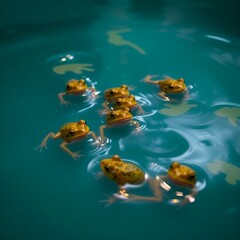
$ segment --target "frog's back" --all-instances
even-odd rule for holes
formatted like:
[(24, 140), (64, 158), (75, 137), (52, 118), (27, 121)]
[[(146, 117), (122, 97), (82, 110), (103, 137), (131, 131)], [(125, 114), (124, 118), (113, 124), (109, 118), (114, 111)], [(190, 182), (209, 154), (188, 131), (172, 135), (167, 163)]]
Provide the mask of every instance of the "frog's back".
[(129, 184), (140, 184), (144, 181), (145, 175), (143, 171), (138, 167), (134, 164), (130, 163), (122, 163), (124, 164), (120, 167), (122, 168), (120, 172), (118, 173), (120, 174), (119, 178), (123, 183), (124, 184), (128, 183)]

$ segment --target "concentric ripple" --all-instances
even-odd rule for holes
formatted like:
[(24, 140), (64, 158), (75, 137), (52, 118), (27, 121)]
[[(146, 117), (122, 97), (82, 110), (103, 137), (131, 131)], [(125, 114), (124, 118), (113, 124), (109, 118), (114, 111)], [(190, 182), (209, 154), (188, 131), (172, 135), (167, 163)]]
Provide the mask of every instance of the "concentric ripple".
[(189, 144), (187, 140), (180, 134), (176, 131), (169, 129), (159, 129), (155, 130), (144, 130), (143, 135), (139, 135), (138, 137), (131, 135), (125, 138), (121, 139), (119, 143), (121, 149), (129, 153), (138, 151), (138, 155), (140, 152), (145, 156), (174, 157), (181, 155), (188, 150)]

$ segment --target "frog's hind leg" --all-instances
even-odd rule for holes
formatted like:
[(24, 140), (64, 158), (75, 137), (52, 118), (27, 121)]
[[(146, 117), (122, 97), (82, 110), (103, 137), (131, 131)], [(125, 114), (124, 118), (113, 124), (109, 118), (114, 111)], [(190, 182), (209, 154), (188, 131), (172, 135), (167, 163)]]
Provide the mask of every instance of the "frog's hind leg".
[(66, 94), (65, 92), (62, 92), (58, 94), (58, 98), (60, 102), (61, 105), (65, 104), (63, 105), (69, 105), (70, 103), (70, 102), (65, 100), (64, 97)]
[(162, 92), (157, 93), (159, 94), (157, 95), (165, 101), (170, 101), (170, 98), (166, 96), (166, 94), (165, 93), (161, 91)]
[(128, 198), (124, 201), (139, 201), (156, 202), (161, 202), (162, 200), (162, 193), (160, 189), (159, 182), (157, 179), (149, 179), (149, 182), (148, 182), (151, 189), (154, 194), (154, 196), (144, 196), (132, 194), (129, 194)]

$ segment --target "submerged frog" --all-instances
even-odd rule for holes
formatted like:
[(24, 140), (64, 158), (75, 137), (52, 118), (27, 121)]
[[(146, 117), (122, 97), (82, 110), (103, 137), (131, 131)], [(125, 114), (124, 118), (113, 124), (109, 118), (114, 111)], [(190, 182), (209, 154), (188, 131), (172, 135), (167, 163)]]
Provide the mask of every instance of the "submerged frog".
[(133, 117), (131, 113), (129, 108), (126, 107), (122, 109), (114, 110), (110, 111), (106, 116), (106, 120), (107, 124), (105, 125), (100, 126), (99, 130), (100, 132), (101, 141), (103, 142), (105, 138), (104, 133), (104, 129), (118, 126), (122, 126), (131, 124), (135, 125), (136, 131), (140, 126), (140, 124), (136, 121), (133, 120)]
[[(172, 203), (177, 203), (182, 206), (188, 202), (192, 202), (196, 199), (194, 197), (197, 192), (194, 187), (196, 183), (196, 172), (189, 167), (181, 164), (177, 162), (173, 162), (168, 170), (167, 175), (161, 176), (157, 176), (153, 178), (144, 173), (143, 171), (133, 164), (122, 161), (119, 156), (114, 156), (110, 159), (105, 159), (100, 162), (100, 166), (104, 174), (109, 178), (117, 183), (120, 189), (118, 193), (111, 196), (106, 200), (103, 200), (103, 202), (107, 202), (107, 206), (117, 201), (118, 199), (126, 201), (142, 201), (161, 202), (163, 197), (163, 191), (169, 191), (172, 187), (164, 180), (168, 179), (178, 186), (186, 187), (190, 189), (191, 194), (185, 195), (180, 191), (176, 191), (176, 196), (180, 196), (184, 198), (181, 201), (177, 199), (172, 199)], [(140, 184), (144, 182), (144, 181), (148, 181), (150, 187), (153, 192), (154, 196), (144, 196), (132, 194), (129, 194), (124, 187), (125, 183), (134, 184)]]
[(95, 141), (96, 142), (97, 141), (97, 137), (95, 133), (91, 131), (90, 130), (88, 126), (84, 120), (81, 120), (77, 122), (71, 122), (64, 124), (56, 134), (52, 132), (48, 133), (46, 137), (44, 138), (42, 142), (38, 148), (40, 148), (40, 152), (44, 146), (47, 150), (47, 142), (49, 138), (56, 139), (63, 138), (64, 142), (60, 144), (60, 147), (72, 157), (76, 160), (76, 159), (80, 157), (80, 156), (79, 152), (73, 152), (68, 148), (67, 147), (68, 144), (72, 142), (77, 141), (84, 138), (90, 134)]
[(173, 94), (187, 93), (187, 91), (188, 91), (183, 78), (175, 79), (168, 77), (164, 79), (160, 80), (156, 80), (154, 81), (151, 79), (157, 75), (148, 75), (144, 78), (144, 82), (160, 86), (160, 91), (158, 94), (163, 100), (168, 101), (174, 101), (174, 99), (166, 95)]
[[(96, 89), (93, 87), (88, 87), (86, 81), (83, 79), (78, 80), (74, 79), (71, 79), (66, 83), (66, 87), (65, 92), (62, 92), (58, 94), (58, 98), (59, 98), (61, 104), (68, 105), (69, 103), (68, 101), (64, 100), (63, 96), (64, 97), (66, 95), (82, 95), (88, 90), (92, 91), (94, 93), (96, 92)], [(92, 95), (95, 96), (94, 94)]]

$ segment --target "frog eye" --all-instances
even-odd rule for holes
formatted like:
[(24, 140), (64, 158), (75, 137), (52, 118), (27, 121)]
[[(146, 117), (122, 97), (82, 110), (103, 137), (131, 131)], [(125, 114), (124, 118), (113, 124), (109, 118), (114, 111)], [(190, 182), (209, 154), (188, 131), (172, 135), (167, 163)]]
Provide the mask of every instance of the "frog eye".
[(74, 130), (70, 130), (67, 134), (66, 137), (69, 138), (70, 138), (75, 135), (75, 131)]
[(108, 166), (106, 165), (105, 164), (104, 168), (106, 172), (109, 172), (110, 170)]
[(173, 162), (170, 166), (171, 169), (173, 169), (180, 166), (181, 165), (177, 162)]
[(194, 180), (196, 177), (194, 173), (192, 173), (194, 172), (190, 173), (188, 177), (190, 180)]
[(120, 106), (121, 105), (121, 101), (119, 100), (117, 100), (116, 103), (116, 105)]
[(66, 85), (66, 89), (69, 90), (71, 89), (71, 86), (70, 85)]
[(110, 92), (110, 95), (115, 95), (115, 93), (112, 89)]
[(111, 112), (109, 116), (112, 120), (113, 119), (117, 116), (116, 115), (113, 111), (112, 114)]

